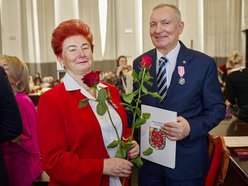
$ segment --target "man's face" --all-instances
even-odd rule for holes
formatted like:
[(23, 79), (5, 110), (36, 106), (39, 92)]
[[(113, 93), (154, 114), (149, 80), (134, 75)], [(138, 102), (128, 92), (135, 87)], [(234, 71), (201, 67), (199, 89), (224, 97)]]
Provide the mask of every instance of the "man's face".
[(180, 21), (175, 11), (175, 10), (170, 7), (160, 7), (162, 8), (155, 9), (152, 13), (150, 17), (150, 36), (152, 41), (154, 45), (159, 51), (165, 55), (171, 51), (177, 44), (179, 37), (179, 36), (182, 32), (184, 27), (184, 22)]

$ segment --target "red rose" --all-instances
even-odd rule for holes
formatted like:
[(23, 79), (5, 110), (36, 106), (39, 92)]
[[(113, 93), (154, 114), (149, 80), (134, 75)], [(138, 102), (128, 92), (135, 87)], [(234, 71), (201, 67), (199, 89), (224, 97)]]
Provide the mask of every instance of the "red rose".
[(143, 56), (142, 59), (141, 63), (141, 67), (146, 67), (144, 68), (149, 69), (151, 67), (152, 59), (150, 56)]
[(83, 83), (84, 83), (89, 87), (93, 87), (99, 83), (100, 79), (100, 71), (92, 71), (90, 72), (85, 75), (84, 76), (82, 79)]

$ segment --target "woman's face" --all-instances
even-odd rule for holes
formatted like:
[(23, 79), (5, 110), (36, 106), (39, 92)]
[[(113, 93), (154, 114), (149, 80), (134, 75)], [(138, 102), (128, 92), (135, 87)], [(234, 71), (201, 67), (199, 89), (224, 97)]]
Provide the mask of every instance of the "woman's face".
[(119, 66), (126, 66), (127, 64), (127, 59), (123, 57), (122, 56), (119, 60)]
[(77, 35), (75, 36), (71, 36), (64, 40), (62, 47), (62, 52), (61, 57), (58, 57), (58, 61), (64, 65), (66, 72), (73, 75), (78, 76), (82, 76), (91, 71), (92, 64), (93, 60), (93, 55), (90, 44), (83, 35)]
[(1, 61), (0, 59), (0, 64), (4, 69), (8, 77), (8, 79), (11, 85), (17, 84), (16, 83), (16, 82), (15, 78), (13, 74), (9, 68), (8, 64), (3, 58)]

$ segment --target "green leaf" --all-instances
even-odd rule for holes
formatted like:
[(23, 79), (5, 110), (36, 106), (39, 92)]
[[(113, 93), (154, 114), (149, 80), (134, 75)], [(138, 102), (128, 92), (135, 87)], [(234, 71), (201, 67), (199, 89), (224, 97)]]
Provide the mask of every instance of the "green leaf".
[(135, 70), (132, 70), (132, 77), (134, 82), (137, 82), (138, 80), (138, 76)]
[(130, 148), (133, 144), (133, 143), (121, 141), (121, 146), (127, 150), (125, 151), (129, 151), (130, 150), (129, 146)]
[(135, 111), (138, 117), (140, 117), (141, 113), (141, 111), (139, 107), (135, 108), (137, 107), (132, 108), (136, 110)]
[(122, 96), (124, 101), (128, 103), (131, 103), (134, 97), (134, 94), (132, 93), (128, 93), (130, 94), (123, 94), (123, 96)]
[(132, 136), (129, 136), (128, 141), (131, 142), (132, 142), (133, 138), (132, 140)]
[(87, 105), (89, 100), (88, 98), (83, 99), (85, 100), (80, 100), (79, 104), (78, 105), (79, 108), (81, 108)]
[(146, 120), (150, 118), (151, 114), (149, 113), (142, 113), (142, 118)]
[(100, 102), (105, 102), (107, 97), (107, 94), (105, 89), (103, 88), (98, 91), (98, 96), (97, 101)]
[(133, 111), (132, 107), (125, 107), (125, 109), (130, 111), (133, 112)]
[(146, 156), (148, 156), (152, 154), (153, 153), (153, 149), (150, 147), (148, 148), (144, 151), (143, 150), (143, 155)]
[(162, 97), (156, 92), (148, 92), (148, 94), (155, 98), (160, 99), (158, 100), (162, 101)]
[(138, 89), (133, 92), (134, 98), (137, 94), (138, 96), (139, 91)]
[(119, 142), (116, 140), (112, 141), (107, 147), (108, 148), (114, 148), (118, 146)]
[(142, 80), (142, 76), (144, 71), (143, 67), (139, 73), (138, 81), (139, 79), (141, 81)]
[(135, 164), (138, 168), (141, 168), (143, 165), (142, 159), (139, 157), (136, 158), (131, 160), (130, 161)]
[(123, 141), (121, 141), (121, 148), (127, 149), (128, 147), (127, 143)]
[(142, 85), (141, 88), (143, 93), (147, 94), (148, 92), (148, 91), (144, 85)]
[(146, 81), (145, 84), (149, 85), (147, 86), (152, 86), (153, 84), (154, 83), (150, 81)]
[(126, 157), (126, 153), (127, 153), (126, 149), (121, 148), (116, 152), (115, 157), (116, 157), (125, 159)]
[(131, 107), (131, 104), (123, 102), (121, 102), (121, 106), (122, 105), (125, 107)]
[(144, 81), (146, 82), (150, 80), (151, 79), (152, 79), (151, 75), (148, 73), (146, 73), (144, 77)]
[(142, 126), (141, 125), (145, 124), (146, 120), (147, 119), (139, 118), (141, 117), (137, 118), (133, 125), (136, 127), (134, 128), (138, 128)]
[(97, 111), (98, 115), (103, 116), (105, 114), (108, 109), (108, 108), (105, 102), (101, 102), (97, 104)]

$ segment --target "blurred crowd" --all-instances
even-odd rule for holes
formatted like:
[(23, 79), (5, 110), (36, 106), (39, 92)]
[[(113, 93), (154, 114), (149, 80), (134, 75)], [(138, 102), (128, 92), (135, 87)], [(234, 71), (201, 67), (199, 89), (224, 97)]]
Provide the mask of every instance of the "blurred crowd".
[(61, 80), (55, 78), (51, 76), (46, 76), (42, 78), (41, 74), (38, 72), (36, 72), (34, 79), (30, 74), (30, 83), (29, 83), (31, 91), (30, 89), (30, 93), (33, 94), (41, 94), (46, 91), (61, 83)]

